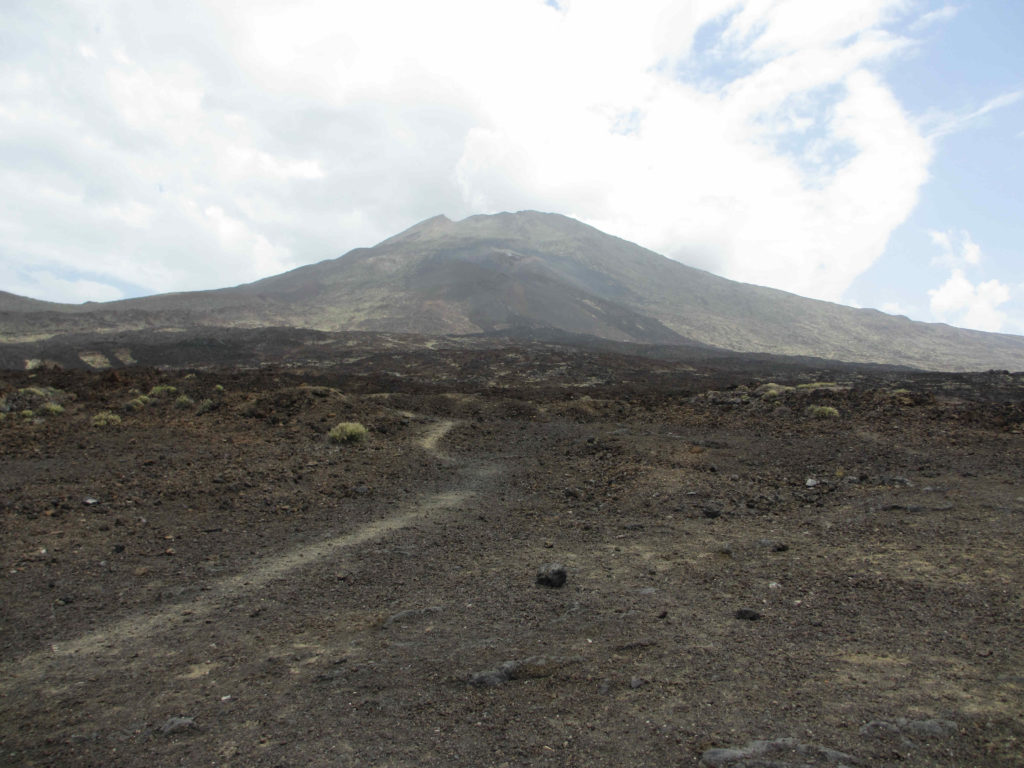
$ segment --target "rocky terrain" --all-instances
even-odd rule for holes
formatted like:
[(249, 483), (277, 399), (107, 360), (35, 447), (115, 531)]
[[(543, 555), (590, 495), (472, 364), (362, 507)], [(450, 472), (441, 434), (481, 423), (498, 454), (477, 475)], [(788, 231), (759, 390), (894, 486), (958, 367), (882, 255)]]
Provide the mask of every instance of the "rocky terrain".
[[(227, 361), (168, 369), (112, 364), (108, 371), (38, 369), (0, 373), (0, 562), (0, 764), (12, 766), (856, 766), (1004, 766), (1024, 763), (1024, 476), (1024, 375), (930, 374), (757, 359), (653, 359), (604, 349), (526, 342), (473, 348), (377, 338), (349, 358)], [(329, 432), (340, 422), (363, 424), (365, 438), (334, 442)], [(180, 350), (179, 361), (212, 355), (205, 347)]]

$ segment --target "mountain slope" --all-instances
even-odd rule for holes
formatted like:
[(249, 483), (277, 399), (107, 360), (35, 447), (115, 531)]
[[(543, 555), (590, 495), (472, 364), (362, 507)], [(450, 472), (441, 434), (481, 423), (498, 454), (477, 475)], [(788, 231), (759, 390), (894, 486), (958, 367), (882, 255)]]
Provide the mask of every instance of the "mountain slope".
[(446, 334), (552, 329), (620, 341), (661, 344), (700, 343), (737, 351), (814, 356), (854, 362), (875, 362), (941, 369), (1024, 368), (1024, 337), (968, 331), (799, 297), (781, 291), (733, 282), (676, 262), (564, 216), (531, 212), (473, 216), (457, 223), (438, 215), (370, 248), (355, 249), (344, 256), (230, 289), (163, 295), (117, 302), (69, 306), (0, 296), (0, 335), (8, 340), (35, 339), (67, 331), (189, 327), (201, 324), (239, 327), (288, 326), (330, 330), (368, 330)]

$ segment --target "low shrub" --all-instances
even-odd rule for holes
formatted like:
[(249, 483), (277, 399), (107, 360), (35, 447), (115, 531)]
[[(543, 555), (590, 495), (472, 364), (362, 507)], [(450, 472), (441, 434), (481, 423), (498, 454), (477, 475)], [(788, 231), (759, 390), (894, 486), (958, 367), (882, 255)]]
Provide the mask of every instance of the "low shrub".
[(64, 412), (64, 407), (57, 403), (51, 402), (46, 402), (40, 409), (49, 415), (58, 415)]
[(25, 419), (29, 419), (34, 418), (35, 414), (33, 410), (29, 409), (24, 409), (19, 414)]
[(124, 407), (128, 410), (135, 411), (141, 410), (144, 407), (151, 402), (151, 398), (146, 395), (140, 395), (127, 402)]
[(196, 410), (196, 414), (203, 414), (208, 412), (214, 409), (215, 405), (213, 399), (207, 398), (200, 402)]
[(812, 405), (807, 407), (806, 413), (809, 417), (819, 419), (829, 419), (838, 418), (840, 414), (838, 410), (832, 406)]
[(341, 422), (329, 431), (328, 436), (329, 440), (333, 443), (358, 442), (366, 438), (368, 431), (362, 424), (354, 422)]
[(178, 391), (176, 387), (171, 385), (157, 385), (152, 387), (148, 395), (151, 398), (158, 398), (176, 394)]
[(91, 422), (93, 426), (97, 427), (116, 426), (122, 423), (121, 417), (117, 414), (109, 410), (105, 410), (96, 413), (92, 418)]
[(195, 403), (189, 396), (185, 394), (181, 394), (174, 402), (174, 406), (179, 409), (186, 409), (190, 408)]
[(755, 394), (760, 396), (764, 400), (772, 400), (782, 397), (785, 393), (794, 390), (792, 386), (783, 385), (773, 382), (768, 382), (759, 387), (755, 390)]

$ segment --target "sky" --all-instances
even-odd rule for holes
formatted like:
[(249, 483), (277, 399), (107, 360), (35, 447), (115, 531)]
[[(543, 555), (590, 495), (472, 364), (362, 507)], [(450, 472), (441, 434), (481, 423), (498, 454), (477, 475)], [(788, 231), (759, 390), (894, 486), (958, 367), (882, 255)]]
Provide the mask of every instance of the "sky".
[(816, 298), (980, 330), (1024, 334), (1024, 16), (1024, 2), (1001, 0), (468, 0), (237, 0), (218, 2), (6, 0), (0, 4), (0, 290), (47, 300), (77, 303), (236, 285), (370, 246), (430, 216), (537, 210), (563, 213), (685, 263), (726, 277)]

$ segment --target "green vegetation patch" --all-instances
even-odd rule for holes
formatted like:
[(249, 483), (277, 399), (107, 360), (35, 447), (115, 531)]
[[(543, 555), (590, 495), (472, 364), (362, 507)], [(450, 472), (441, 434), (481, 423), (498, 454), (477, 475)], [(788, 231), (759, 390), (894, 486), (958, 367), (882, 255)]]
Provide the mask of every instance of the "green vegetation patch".
[(20, 388), (7, 394), (0, 398), (0, 412), (19, 413), (26, 410), (41, 411), (48, 411), (48, 405), (62, 403), (74, 399), (74, 395), (52, 387), (42, 387), (33, 386)]
[(65, 409), (62, 405), (54, 402), (48, 402), (43, 404), (40, 410), (41, 410), (48, 415), (58, 415), (63, 413)]
[(180, 394), (174, 402), (174, 407), (182, 410), (191, 408), (194, 402), (187, 394)]
[(831, 391), (840, 392), (849, 390), (851, 386), (830, 381), (817, 381), (811, 382), (801, 383), (797, 385), (797, 389), (804, 392), (813, 391)]
[(207, 399), (202, 400), (197, 407), (196, 412), (198, 414), (203, 414), (209, 412), (215, 408), (215, 404), (213, 400), (209, 398), (205, 398)]
[(343, 443), (359, 442), (365, 439), (368, 433), (367, 429), (362, 424), (355, 422), (341, 422), (329, 431), (328, 436), (330, 442), (338, 444)]
[(764, 400), (770, 400), (778, 398), (782, 396), (787, 392), (793, 391), (794, 387), (780, 384), (773, 382), (767, 382), (756, 389), (754, 393)]
[(170, 396), (175, 394), (179, 391), (175, 386), (169, 385), (157, 385), (152, 387), (148, 395), (151, 398), (161, 398), (165, 396)]
[(805, 412), (807, 416), (817, 419), (832, 419), (840, 417), (839, 410), (832, 406), (812, 405), (807, 407)]
[(94, 427), (119, 426), (122, 422), (121, 417), (117, 414), (108, 410), (104, 410), (93, 415), (91, 422)]
[(147, 395), (139, 395), (126, 403), (124, 406), (126, 410), (137, 411), (142, 409), (153, 400)]

